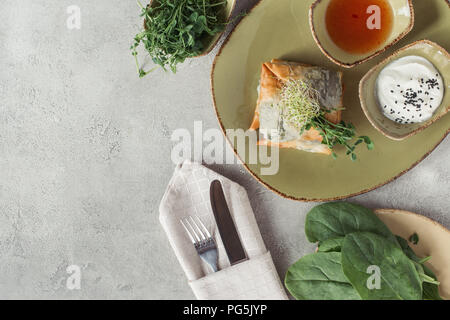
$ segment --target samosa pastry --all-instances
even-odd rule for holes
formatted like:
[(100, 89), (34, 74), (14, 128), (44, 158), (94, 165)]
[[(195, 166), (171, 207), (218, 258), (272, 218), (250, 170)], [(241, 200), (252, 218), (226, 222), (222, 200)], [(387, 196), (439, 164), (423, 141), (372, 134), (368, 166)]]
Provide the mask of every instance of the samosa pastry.
[(276, 146), (282, 148), (295, 148), (301, 150), (329, 155), (332, 152), (328, 146), (322, 143), (323, 138), (318, 130), (313, 127), (301, 131), (292, 121), (287, 121), (286, 112), (280, 105), (282, 87), (291, 80), (300, 80), (314, 88), (321, 110), (327, 110), (324, 117), (332, 123), (336, 124), (340, 122), (343, 105), (343, 93), (342, 72), (333, 71), (318, 67), (299, 63), (276, 60), (262, 64), (258, 99), (254, 117), (250, 129), (255, 130), (260, 129), (261, 139), (258, 144)]

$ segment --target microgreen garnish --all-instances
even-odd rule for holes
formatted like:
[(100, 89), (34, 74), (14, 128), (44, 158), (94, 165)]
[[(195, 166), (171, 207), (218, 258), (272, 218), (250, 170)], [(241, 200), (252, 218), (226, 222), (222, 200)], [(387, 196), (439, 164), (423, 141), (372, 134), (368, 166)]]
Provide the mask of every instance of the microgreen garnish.
[[(349, 142), (356, 137), (355, 128), (352, 123), (346, 123), (343, 121), (337, 124), (333, 123), (327, 119), (325, 115), (335, 110), (325, 110), (319, 106), (319, 94), (308, 82), (301, 80), (291, 80), (284, 83), (281, 92), (280, 106), (285, 114), (288, 121), (302, 132), (309, 129), (314, 128), (318, 130), (323, 138), (322, 144), (326, 144), (331, 151), (337, 145), (343, 145), (347, 150), (346, 154), (354, 161), (358, 158), (355, 153), (356, 146), (362, 143), (366, 144), (369, 150), (373, 149), (374, 145), (370, 138), (366, 136), (359, 136), (353, 143)], [(337, 154), (332, 151), (332, 157), (336, 160)]]
[(417, 233), (413, 233), (409, 238), (409, 241), (415, 245), (417, 245), (419, 241), (419, 237)]
[(155, 64), (161, 66), (165, 71), (167, 66), (172, 72), (176, 73), (176, 65), (185, 61), (186, 58), (192, 57), (200, 54), (204, 48), (206, 38), (211, 37), (223, 30), (226, 24), (223, 17), (226, 0), (152, 0), (157, 2), (155, 5), (145, 7), (138, 1), (141, 11), (141, 15), (144, 19), (144, 30), (135, 36), (133, 45), (131, 47), (132, 54), (135, 58), (139, 76), (143, 77), (155, 69), (144, 71), (143, 67), (139, 65), (137, 47), (142, 43)]

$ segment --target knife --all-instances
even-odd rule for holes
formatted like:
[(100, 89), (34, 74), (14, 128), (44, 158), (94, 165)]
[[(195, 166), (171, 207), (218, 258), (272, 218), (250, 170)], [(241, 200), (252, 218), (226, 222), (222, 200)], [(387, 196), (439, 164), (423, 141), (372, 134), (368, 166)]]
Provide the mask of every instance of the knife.
[(234, 223), (227, 205), (222, 186), (219, 180), (214, 180), (210, 186), (210, 196), (212, 209), (224, 247), (231, 265), (234, 265), (244, 261), (249, 260), (247, 256), (241, 242)]

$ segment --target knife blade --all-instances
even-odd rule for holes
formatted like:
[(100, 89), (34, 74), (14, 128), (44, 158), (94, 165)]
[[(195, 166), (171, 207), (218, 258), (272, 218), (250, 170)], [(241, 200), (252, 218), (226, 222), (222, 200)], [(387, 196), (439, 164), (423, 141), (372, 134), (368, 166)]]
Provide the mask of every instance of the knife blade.
[(210, 186), (210, 195), (211, 205), (221, 238), (231, 265), (237, 264), (244, 261), (248, 260), (247, 256), (241, 242), (227, 204), (221, 183), (217, 180), (214, 180)]

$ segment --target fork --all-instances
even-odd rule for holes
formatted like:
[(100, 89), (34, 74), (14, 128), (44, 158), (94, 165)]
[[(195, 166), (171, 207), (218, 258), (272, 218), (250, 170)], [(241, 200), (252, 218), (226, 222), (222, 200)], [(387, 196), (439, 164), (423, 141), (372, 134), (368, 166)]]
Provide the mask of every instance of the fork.
[(196, 218), (195, 221), (192, 215), (180, 220), (189, 237), (201, 259), (207, 263), (215, 273), (218, 271), (217, 260), (217, 249), (216, 244), (210, 233), (205, 226), (197, 216), (193, 216)]

